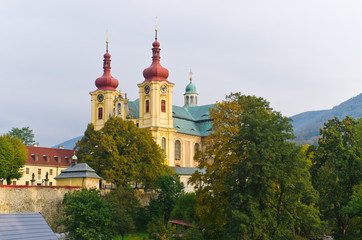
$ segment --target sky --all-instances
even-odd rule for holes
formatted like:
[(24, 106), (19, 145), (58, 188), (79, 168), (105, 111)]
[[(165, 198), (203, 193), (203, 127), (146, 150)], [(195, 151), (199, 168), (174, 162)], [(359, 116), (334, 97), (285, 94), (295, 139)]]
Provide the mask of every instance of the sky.
[(158, 18), (158, 39), (161, 45), (161, 64), (169, 70), (169, 81), (175, 83), (173, 98), (174, 105), (182, 106), (184, 89), (189, 82), (189, 73), (192, 68), (194, 83), (199, 94), (199, 105), (211, 104), (224, 99), (226, 95), (235, 92), (262, 97), (269, 101), (273, 109), (288, 117), (306, 111), (329, 109), (362, 92), (362, 1), (358, 0), (260, 0), (256, 1), (246, 0), (172, 0), (103, 1), (61, 0), (55, 1), (43, 0), (1, 1), (0, 8), (0, 134), (8, 132), (11, 128), (30, 126), (40, 147), (50, 147), (83, 134), (90, 120), (91, 105), (89, 92), (96, 90), (95, 80), (103, 74), (102, 64), (107, 34), (109, 41), (109, 49), (112, 56), (112, 76), (119, 80), (121, 90), (132, 101), (138, 98), (138, 84), (144, 81), (142, 71), (151, 65), (151, 50), (154, 39), (155, 19)]

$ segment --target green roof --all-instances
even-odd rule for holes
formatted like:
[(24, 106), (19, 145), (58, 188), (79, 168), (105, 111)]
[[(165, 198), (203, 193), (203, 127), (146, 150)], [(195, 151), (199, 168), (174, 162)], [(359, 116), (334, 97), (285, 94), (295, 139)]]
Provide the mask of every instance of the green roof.
[(102, 177), (100, 177), (96, 174), (94, 169), (90, 167), (87, 163), (81, 163), (77, 164), (74, 164), (72, 165), (68, 168), (64, 170), (62, 170), (60, 174), (53, 179), (75, 178), (96, 178), (100, 179)]
[(190, 94), (197, 94), (196, 87), (192, 82), (191, 80), (190, 83), (186, 86), (185, 90), (185, 94), (183, 95)]
[[(173, 105), (173, 127), (180, 133), (199, 136), (208, 136), (212, 132), (211, 127), (212, 129), (212, 121), (209, 117), (209, 110), (215, 106), (211, 103), (210, 105), (196, 106), (187, 106), (181, 107)], [(132, 109), (131, 111), (135, 113), (137, 119), (139, 116), (139, 99), (128, 103), (130, 109)]]
[(177, 167), (170, 167), (173, 168), (176, 174), (181, 175), (191, 175), (195, 172), (198, 171), (203, 174), (205, 174), (205, 170), (203, 169), (201, 169), (193, 167), (179, 167), (175, 166)]

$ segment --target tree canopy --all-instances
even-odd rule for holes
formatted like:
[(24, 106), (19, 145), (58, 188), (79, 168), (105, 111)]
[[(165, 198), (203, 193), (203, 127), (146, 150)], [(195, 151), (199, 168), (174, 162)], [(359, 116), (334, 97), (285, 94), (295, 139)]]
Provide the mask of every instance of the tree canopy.
[(196, 186), (198, 200), (197, 213), (208, 236), (214, 239), (278, 239), (298, 234), (304, 235), (313, 234), (317, 231), (320, 224), (318, 211), (313, 205), (319, 196), (312, 186), (308, 169), (309, 165), (298, 148), (288, 140), (293, 139), (292, 126), (289, 119), (272, 110), (266, 100), (252, 96), (247, 96), (237, 93), (226, 97), (225, 101), (216, 104), (209, 115), (213, 120), (213, 132), (209, 137), (205, 150), (196, 156), (199, 162), (199, 168), (205, 168), (205, 174), (195, 173), (191, 180)]
[(129, 186), (131, 183), (136, 185), (140, 184), (146, 188), (154, 185), (157, 177), (167, 171), (167, 167), (165, 164), (165, 158), (159, 146), (157, 145), (148, 129), (140, 129), (131, 121), (125, 121), (120, 118), (110, 118), (101, 130), (95, 131), (94, 126), (89, 124), (83, 138), (75, 145), (78, 152), (78, 157), (80, 162), (85, 162), (95, 169), (98, 174), (107, 181), (114, 183), (118, 186)]
[(25, 145), (31, 145), (35, 143), (34, 138), (33, 130), (28, 126), (29, 127), (24, 127), (20, 129), (21, 128), (12, 128), (9, 132), (9, 134), (15, 137), (17, 137), (22, 140)]
[(353, 189), (362, 183), (362, 172), (361, 149), (359, 141), (359, 137), (357, 131), (357, 123), (354, 119), (347, 116), (344, 120), (340, 120), (337, 118), (332, 119), (325, 123), (324, 128), (320, 130), (321, 137), (318, 142), (318, 147), (311, 147), (312, 163), (311, 171), (313, 178), (313, 185), (319, 191), (320, 197), (319, 206), (323, 215), (324, 219), (330, 221), (330, 224), (339, 234), (344, 235), (348, 234), (348, 230), (352, 218), (355, 217), (350, 208), (343, 210), (349, 203), (353, 205), (353, 199), (350, 199), (353, 194)]
[(0, 179), (6, 179), (8, 185), (11, 183), (11, 179), (20, 179), (23, 173), (20, 170), (25, 164), (28, 157), (28, 152), (22, 141), (18, 138), (10, 135), (10, 134), (0, 135)]
[(105, 200), (98, 190), (94, 189), (87, 189), (83, 189), (74, 191), (65, 194), (63, 202), (64, 207), (63, 210), (66, 217), (62, 223), (66, 228), (66, 230), (70, 232), (71, 236), (78, 240), (87, 240), (110, 239), (115, 235), (113, 219), (114, 214), (112, 205)]

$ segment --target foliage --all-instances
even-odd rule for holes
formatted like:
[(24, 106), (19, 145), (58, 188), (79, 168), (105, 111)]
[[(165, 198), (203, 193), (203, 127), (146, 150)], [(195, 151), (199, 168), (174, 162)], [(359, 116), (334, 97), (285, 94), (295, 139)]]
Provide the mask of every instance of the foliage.
[(197, 201), (196, 194), (194, 193), (185, 193), (177, 199), (174, 207), (172, 210), (171, 215), (171, 219), (174, 220), (181, 220), (185, 222), (192, 223), (196, 223), (200, 222), (196, 214), (196, 209)]
[(125, 233), (128, 233), (135, 229), (135, 225), (134, 223), (137, 212), (139, 207), (139, 203), (138, 199), (134, 196), (134, 190), (130, 188), (124, 188), (118, 187), (117, 189), (106, 195), (106, 201), (112, 204), (114, 209), (114, 217), (112, 221), (114, 222), (115, 226), (114, 230), (122, 236), (122, 240), (124, 239)]
[(63, 210), (66, 218), (62, 223), (74, 238), (78, 240), (87, 240), (110, 239), (115, 235), (113, 228), (114, 227), (112, 222), (113, 214), (112, 205), (104, 199), (98, 190), (94, 189), (83, 189), (74, 191), (74, 192), (65, 194), (63, 202), (64, 207)]
[(313, 164), (311, 171), (313, 178), (313, 185), (319, 191), (320, 197), (319, 206), (324, 218), (329, 221), (337, 234), (345, 235), (348, 234), (348, 229), (351, 223), (352, 215), (346, 213), (348, 208), (343, 208), (349, 204), (353, 191), (353, 188), (361, 183), (362, 176), (361, 169), (362, 165), (361, 156), (361, 149), (359, 146), (356, 128), (356, 121), (349, 117), (342, 120), (335, 118), (328, 121), (320, 132), (321, 137), (318, 143), (318, 147), (313, 151)]
[(34, 138), (33, 130), (28, 126), (29, 127), (24, 127), (20, 129), (21, 128), (12, 128), (9, 132), (9, 134), (15, 137), (17, 137), (22, 140), (25, 145), (31, 145), (35, 143)]
[(24, 146), (22, 141), (18, 138), (10, 135), (10, 134), (0, 135), (0, 179), (6, 179), (8, 185), (11, 183), (11, 179), (20, 179), (23, 173), (19, 171), (25, 164), (28, 157), (28, 152), (26, 147)]
[(160, 148), (155, 142), (149, 130), (139, 128), (131, 121), (125, 121), (120, 118), (110, 118), (105, 124), (103, 128), (99, 131), (95, 131), (93, 125), (89, 124), (84, 136), (76, 145), (79, 161), (88, 163), (91, 167), (95, 169), (98, 174), (107, 181), (114, 183), (118, 186), (128, 186), (132, 183), (136, 184), (140, 184), (145, 188), (153, 186), (157, 177), (166, 171), (165, 159)]
[(182, 239), (183, 240), (203, 240), (204, 238), (203, 233), (197, 228), (190, 228), (186, 230)]
[(183, 193), (183, 189), (184, 187), (180, 180), (179, 176), (176, 174), (165, 174), (167, 175), (162, 175), (158, 177), (156, 181), (157, 189), (156, 188), (157, 195), (157, 199), (151, 199), (149, 206), (150, 217), (154, 219), (159, 218), (163, 218), (165, 223), (167, 223), (170, 217), (171, 212), (174, 207), (177, 200)]
[(293, 138), (291, 120), (272, 110), (266, 100), (252, 96), (247, 96), (237, 93), (229, 95), (224, 102), (216, 104), (209, 115), (213, 120), (213, 129), (214, 133), (210, 134), (205, 151), (197, 156), (199, 163), (199, 168), (205, 168), (205, 174), (195, 173), (191, 180), (196, 186), (198, 200), (197, 213), (202, 224), (205, 228), (207, 237), (215, 239), (281, 239), (295, 234), (312, 235), (317, 231), (320, 225), (319, 212), (313, 205), (319, 196), (310, 183), (309, 165), (298, 147), (288, 141)]
[(147, 223), (147, 230), (149, 233), (151, 238), (156, 239), (169, 239), (172, 234), (174, 230), (170, 225), (168, 221), (170, 217), (171, 212), (174, 207), (177, 200), (183, 193), (183, 185), (180, 181), (179, 175), (169, 173), (164, 175), (159, 176), (156, 181), (157, 189), (156, 188), (157, 198), (152, 198), (150, 202), (148, 207), (145, 208), (146, 212)]

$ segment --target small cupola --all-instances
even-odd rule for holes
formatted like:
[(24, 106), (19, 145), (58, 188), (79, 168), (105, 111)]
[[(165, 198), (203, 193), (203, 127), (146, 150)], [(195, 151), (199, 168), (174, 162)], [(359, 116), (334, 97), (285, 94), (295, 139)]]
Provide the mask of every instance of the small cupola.
[(97, 90), (111, 90), (115, 91), (119, 84), (118, 80), (116, 79), (111, 76), (111, 55), (108, 51), (108, 39), (106, 42), (106, 52), (104, 55), (103, 66), (104, 72), (102, 76), (96, 79), (95, 84), (97, 88)]
[(198, 94), (195, 86), (192, 81), (192, 72), (190, 69), (190, 81), (188, 85), (186, 86), (184, 96), (184, 106), (197, 106), (198, 102)]

